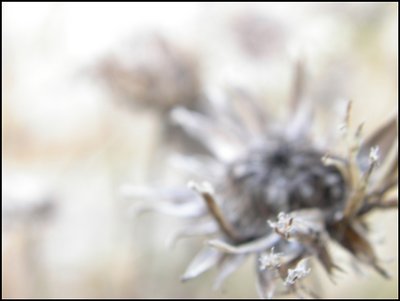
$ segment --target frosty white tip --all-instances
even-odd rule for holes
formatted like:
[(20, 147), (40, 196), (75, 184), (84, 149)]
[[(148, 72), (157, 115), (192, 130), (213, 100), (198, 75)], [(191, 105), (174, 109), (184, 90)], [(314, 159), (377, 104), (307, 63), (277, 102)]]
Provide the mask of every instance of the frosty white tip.
[(191, 181), (187, 183), (188, 188), (189, 188), (201, 194), (206, 193), (212, 195), (214, 195), (215, 191), (213, 187), (210, 183), (205, 181), (201, 183), (197, 183), (193, 181)]
[(305, 277), (309, 274), (311, 270), (308, 266), (307, 261), (307, 259), (303, 259), (298, 263), (294, 269), (290, 269), (289, 268), (287, 277), (285, 281), (285, 285), (288, 286), (294, 285), (297, 281)]
[(278, 269), (281, 265), (282, 259), (282, 254), (280, 253), (274, 253), (274, 247), (272, 247), (270, 253), (265, 254), (260, 257), (260, 269), (263, 270), (267, 268), (274, 268)]
[(369, 158), (370, 162), (373, 163), (377, 162), (379, 158), (379, 152), (380, 154), (379, 146), (375, 146), (370, 149)]
[(281, 211), (278, 215), (278, 220), (279, 221), (275, 222), (269, 220), (267, 221), (270, 227), (274, 229), (278, 234), (282, 235), (286, 238), (289, 238), (289, 235), (292, 228), (293, 218), (292, 216)]

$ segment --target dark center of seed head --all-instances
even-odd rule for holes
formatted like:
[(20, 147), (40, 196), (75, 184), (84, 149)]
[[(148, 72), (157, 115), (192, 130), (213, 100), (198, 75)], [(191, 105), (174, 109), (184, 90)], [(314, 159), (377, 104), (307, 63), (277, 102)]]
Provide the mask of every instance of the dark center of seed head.
[(272, 166), (282, 167), (282, 168), (288, 165), (290, 160), (290, 149), (288, 145), (284, 144), (285, 145), (282, 145), (274, 152), (272, 154), (268, 159), (269, 164), (274, 165)]
[[(245, 173), (244, 177), (235, 177), (235, 183), (242, 192), (246, 191), (251, 193), (251, 198), (258, 207), (265, 207), (261, 212), (269, 212), (269, 214), (276, 214), (282, 211), (290, 211), (316, 207), (327, 210), (336, 208), (342, 204), (345, 197), (345, 183), (343, 177), (337, 168), (330, 166), (325, 166), (321, 160), (322, 154), (316, 151), (305, 148), (282, 143), (273, 150), (267, 150), (263, 156), (263, 164), (256, 164), (256, 167), (248, 168), (253, 172)], [(248, 162), (249, 167), (253, 161), (250, 156)], [(246, 160), (240, 164), (246, 165)]]

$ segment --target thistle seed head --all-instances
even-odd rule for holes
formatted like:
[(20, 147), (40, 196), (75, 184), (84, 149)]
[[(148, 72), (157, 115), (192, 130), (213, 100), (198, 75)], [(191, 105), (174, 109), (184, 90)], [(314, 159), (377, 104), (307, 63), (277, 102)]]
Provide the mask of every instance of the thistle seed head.
[[(305, 260), (312, 257), (317, 259), (330, 275), (339, 267), (327, 246), (329, 240), (335, 240), (357, 260), (370, 266), (383, 275), (387, 276), (367, 238), (367, 229), (364, 216), (375, 209), (397, 208), (397, 198), (391, 198), (388, 192), (397, 186), (397, 148), (396, 115), (367, 139), (362, 140), (361, 125), (352, 132), (351, 119), (351, 103), (348, 107), (344, 124), (345, 131), (342, 142), (346, 147), (346, 153), (341, 153), (330, 145), (317, 147), (309, 132), (313, 114), (310, 105), (301, 97), (294, 97), (291, 116), (282, 131), (273, 130), (273, 124), (256, 102), (241, 92), (231, 93), (230, 103), (212, 108), (213, 115), (207, 116), (181, 108), (178, 111), (186, 117), (176, 119), (183, 129), (203, 143), (210, 153), (210, 157), (192, 155), (198, 164), (187, 166), (208, 183), (201, 185), (191, 182), (192, 193), (183, 188), (176, 188), (164, 195), (164, 202), (168, 203), (174, 214), (184, 211), (190, 222), (182, 233), (212, 237), (205, 248), (196, 256), (184, 274), (183, 279), (187, 280), (197, 276), (214, 266), (218, 267), (217, 286), (249, 256), (256, 257), (257, 286), (260, 297), (271, 297), (277, 294), (277, 286), (280, 282), (292, 292), (316, 296), (298, 281), (313, 272)], [(163, 207), (153, 206), (157, 210)]]

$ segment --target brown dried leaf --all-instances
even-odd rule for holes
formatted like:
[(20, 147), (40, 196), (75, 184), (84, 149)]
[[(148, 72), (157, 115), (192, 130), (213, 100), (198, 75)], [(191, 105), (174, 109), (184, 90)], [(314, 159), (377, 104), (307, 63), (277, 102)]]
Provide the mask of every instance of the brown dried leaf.
[(341, 269), (341, 268), (333, 262), (332, 258), (330, 254), (327, 249), (328, 248), (323, 247), (320, 247), (319, 251), (318, 249), (318, 258), (321, 263), (329, 275), (332, 275), (334, 269), (342, 270)]
[(339, 241), (343, 247), (344, 247), (348, 250), (361, 261), (366, 263), (374, 267), (376, 271), (386, 278), (390, 277), (383, 268), (379, 266), (377, 262), (377, 258), (373, 249), (370, 243), (351, 225), (347, 224), (343, 230), (344, 230)]
[(380, 127), (365, 140), (361, 147), (357, 156), (358, 163), (363, 171), (367, 170), (369, 165), (369, 156), (371, 148), (377, 146), (379, 147), (380, 156), (381, 162), (383, 162), (391, 149), (394, 143), (396, 143), (397, 131), (397, 114), (391, 118), (384, 124)]

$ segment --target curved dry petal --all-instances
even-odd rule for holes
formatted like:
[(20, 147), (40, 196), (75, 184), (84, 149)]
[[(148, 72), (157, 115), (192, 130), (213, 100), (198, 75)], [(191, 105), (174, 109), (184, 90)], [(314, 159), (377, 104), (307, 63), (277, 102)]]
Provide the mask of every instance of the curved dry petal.
[(231, 146), (232, 143), (237, 145), (239, 147), (242, 145), (235, 136), (231, 135), (228, 131), (216, 127), (212, 120), (203, 115), (196, 112), (185, 109), (181, 107), (179, 107), (172, 110), (171, 115), (172, 120), (179, 125), (190, 135), (195, 138), (201, 143), (217, 158), (223, 162), (228, 162), (234, 159), (238, 154), (237, 148)]
[(220, 240), (212, 240), (208, 241), (208, 244), (213, 247), (216, 248), (222, 252), (233, 254), (243, 254), (263, 251), (274, 246), (276, 244), (281, 240), (281, 237), (275, 233), (273, 233), (265, 237), (246, 243), (236, 246), (232, 245)]
[(122, 197), (132, 199), (142, 200), (146, 201), (159, 200), (164, 200), (167, 202), (179, 203), (182, 202), (199, 201), (198, 197), (192, 194), (194, 193), (185, 187), (165, 188), (135, 185), (123, 185), (120, 189), (120, 193)]
[(172, 203), (168, 202), (158, 201), (153, 202), (147, 201), (139, 202), (134, 204), (130, 209), (130, 213), (134, 216), (150, 211), (153, 211), (163, 213), (172, 216), (189, 218), (198, 217), (205, 215), (207, 211), (202, 202), (193, 202), (177, 204)]
[(306, 82), (305, 68), (304, 63), (303, 61), (299, 59), (296, 63), (294, 75), (294, 81), (292, 89), (292, 93), (289, 106), (290, 106), (291, 115), (294, 116), (298, 111), (301, 107), (304, 100), (305, 80)]
[(223, 254), (214, 249), (206, 247), (201, 250), (191, 262), (181, 278), (182, 281), (186, 281), (196, 277), (205, 272), (211, 268), (218, 263), (223, 256)]
[(168, 241), (167, 245), (172, 247), (179, 239), (187, 237), (196, 236), (205, 236), (215, 234), (218, 232), (219, 228), (217, 224), (213, 221), (212, 221), (210, 222), (209, 222), (197, 224), (187, 226), (186, 228), (177, 232), (168, 239)]
[(247, 257), (246, 255), (238, 255), (224, 254), (224, 256), (220, 263), (218, 267), (218, 274), (214, 282), (213, 288), (215, 289), (219, 289), (226, 278), (238, 269), (243, 263)]
[(384, 124), (368, 137), (362, 145), (357, 156), (358, 163), (362, 171), (367, 171), (369, 164), (369, 160), (370, 148), (378, 146), (380, 151), (380, 159), (383, 163), (390, 150), (396, 142), (397, 132), (397, 114), (392, 117)]
[(393, 143), (392, 147), (388, 152), (384, 160), (376, 171), (373, 176), (374, 183), (372, 183), (370, 190), (375, 190), (382, 186), (386, 183), (390, 181), (397, 180), (398, 172), (398, 138)]
[[(176, 155), (172, 155), (170, 159), (169, 158), (169, 163), (174, 167), (186, 172), (187, 174), (199, 177), (201, 176), (209, 178), (212, 180), (214, 180), (224, 172), (223, 166), (217, 161), (209, 157), (192, 156)], [(207, 170), (204, 169), (204, 166), (207, 166)], [(210, 178), (210, 174), (212, 175)]]
[(231, 103), (232, 109), (231, 113), (234, 117), (236, 121), (240, 123), (241, 127), (247, 129), (249, 134), (260, 134), (264, 132), (267, 124), (266, 113), (260, 105), (256, 102), (252, 96), (243, 90), (238, 88), (230, 88), (228, 92)]
[(214, 122), (217, 122), (219, 126), (226, 128), (226, 130), (230, 132), (240, 139), (241, 141), (248, 138), (249, 133), (235, 112), (230, 101), (225, 96), (217, 95), (213, 95), (212, 97), (208, 97), (205, 99), (209, 105), (207, 108), (207, 112), (214, 120)]
[(314, 111), (312, 106), (309, 101), (303, 101), (302, 105), (295, 113), (289, 121), (286, 129), (285, 134), (288, 139), (296, 140), (305, 139), (308, 135), (310, 131), (313, 124), (314, 115)]

